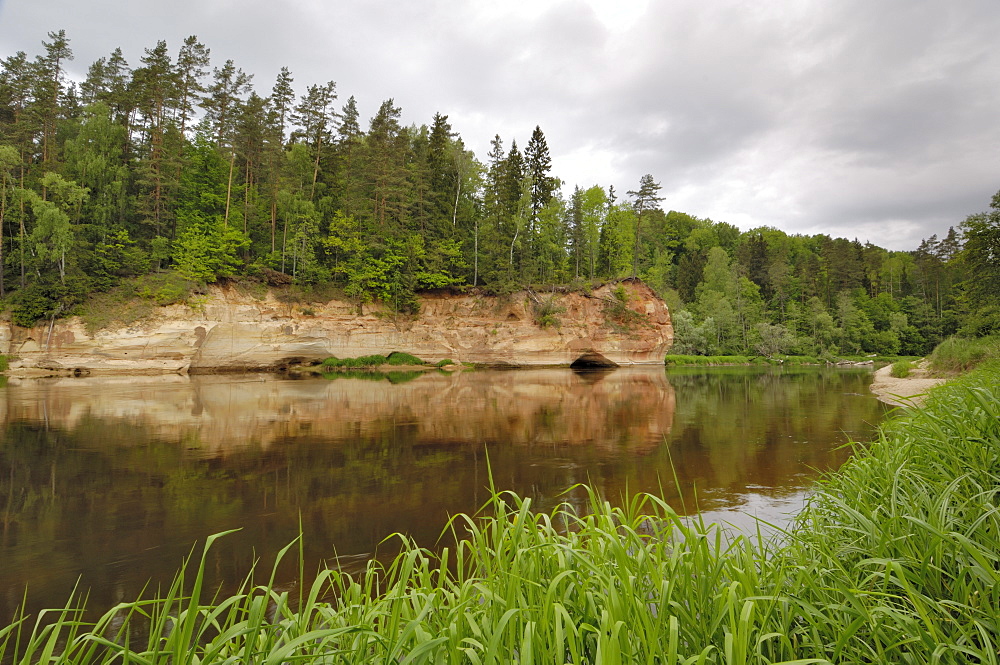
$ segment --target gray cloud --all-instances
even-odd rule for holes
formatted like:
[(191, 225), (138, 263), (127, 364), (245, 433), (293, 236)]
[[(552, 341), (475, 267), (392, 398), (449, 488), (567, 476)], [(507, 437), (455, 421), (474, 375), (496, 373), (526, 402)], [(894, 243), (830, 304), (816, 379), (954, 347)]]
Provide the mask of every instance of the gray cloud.
[(10, 0), (0, 8), (0, 56), (21, 50), (36, 54), (47, 31), (66, 28), (76, 54), (76, 74), (120, 44), (134, 66), (145, 48), (164, 38), (175, 52), (184, 37), (194, 33), (212, 49), (214, 65), (230, 59), (254, 76), (259, 92), (267, 94), (281, 65), (291, 68), (300, 92), (306, 85), (335, 79), (342, 99), (355, 94), (365, 120), (390, 96), (403, 108), (405, 123), (426, 123), (435, 112), (449, 113), (453, 126), (482, 159), (495, 132), (523, 146), (536, 123), (546, 132), (557, 173), (569, 185), (612, 184), (623, 193), (648, 172), (663, 183), (664, 206), (746, 227), (769, 225), (788, 231), (849, 236), (896, 249), (907, 249), (984, 208), (1000, 185), (1000, 53), (993, 45), (1000, 30), (1000, 6), (993, 0), (956, 0), (950, 3), (793, 0), (775, 3), (714, 2), (702, 5), (637, 0), (619, 5), (626, 14), (609, 21), (607, 6), (590, 0), (542, 0), (506, 3), (448, 0), (424, 0), (402, 3), (367, 0), (176, 0), (170, 4), (128, 1)]

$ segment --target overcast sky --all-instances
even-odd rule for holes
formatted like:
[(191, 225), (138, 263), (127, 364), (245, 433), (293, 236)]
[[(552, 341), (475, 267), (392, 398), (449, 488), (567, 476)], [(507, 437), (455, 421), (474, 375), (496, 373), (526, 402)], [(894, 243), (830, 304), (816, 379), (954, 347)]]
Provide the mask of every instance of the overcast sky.
[(664, 207), (749, 228), (767, 225), (792, 233), (824, 233), (868, 241), (893, 249), (914, 249), (922, 238), (943, 233), (970, 214), (987, 209), (1000, 184), (1000, 8), (998, 0), (772, 0), (767, 2), (606, 0), (0, 0), (0, 57), (22, 50), (37, 56), (48, 32), (65, 28), (76, 57), (70, 71), (81, 78), (91, 62), (120, 46), (134, 67), (144, 50), (164, 38), (174, 54), (185, 37), (194, 34), (212, 50), (213, 66), (230, 59), (254, 77), (258, 92), (267, 95), (281, 66), (291, 69), (300, 93), (310, 84), (336, 80), (341, 103), (354, 94), (365, 121), (390, 96), (402, 107), (404, 124), (428, 124), (436, 111), (446, 114), (469, 148), (483, 161), (494, 133), (523, 147), (536, 123), (545, 132), (553, 159), (553, 173), (569, 186), (613, 185), (623, 195), (647, 172), (663, 185)]

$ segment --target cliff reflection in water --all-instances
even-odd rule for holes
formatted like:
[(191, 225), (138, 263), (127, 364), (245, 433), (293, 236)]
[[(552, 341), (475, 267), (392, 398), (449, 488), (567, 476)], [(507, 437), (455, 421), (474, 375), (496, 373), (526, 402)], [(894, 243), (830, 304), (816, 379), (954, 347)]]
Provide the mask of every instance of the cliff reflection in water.
[[(279, 443), (305, 436), (336, 439), (381, 438), (388, 429), (401, 430), (414, 443), (591, 444), (610, 451), (620, 444), (645, 450), (657, 446), (669, 432), (674, 410), (674, 393), (662, 370), (626, 372), (574, 372), (561, 369), (486, 372), (369, 374), (367, 379), (331, 373), (326, 380), (284, 380), (273, 375), (242, 375), (94, 378), (18, 382), (0, 409), (7, 422), (29, 421), (73, 432), (93, 420), (127, 424), (158, 440), (184, 441), (195, 454), (226, 456), (253, 445), (264, 451)], [(399, 376), (411, 381), (388, 380)]]
[[(487, 454), (496, 486), (533, 497), (543, 511), (562, 500), (581, 501), (582, 493), (560, 494), (573, 483), (588, 482), (613, 499), (626, 491), (662, 491), (674, 506), (723, 511), (769, 497), (800, 496), (815, 472), (841, 464), (848, 452), (832, 449), (851, 435), (864, 439), (884, 413), (878, 401), (865, 396), (868, 374), (861, 372), (702, 372), (694, 375), (666, 374), (662, 368), (635, 368), (600, 374), (578, 374), (565, 369), (424, 374), (403, 383), (355, 378), (284, 380), (270, 375), (12, 380), (0, 393), (0, 622), (10, 617), (28, 583), (30, 608), (61, 604), (79, 575), (91, 592), (91, 604), (100, 608), (136, 595), (148, 579), (166, 583), (194, 541), (229, 528), (243, 529), (219, 542), (211, 568), (215, 580), (232, 582), (244, 576), (256, 552), (267, 569), (275, 552), (304, 530), (308, 568), (337, 554), (344, 564), (371, 554), (390, 533), (403, 532), (432, 547), (449, 515), (476, 511), (487, 498)], [(293, 579), (294, 564), (282, 573)]]

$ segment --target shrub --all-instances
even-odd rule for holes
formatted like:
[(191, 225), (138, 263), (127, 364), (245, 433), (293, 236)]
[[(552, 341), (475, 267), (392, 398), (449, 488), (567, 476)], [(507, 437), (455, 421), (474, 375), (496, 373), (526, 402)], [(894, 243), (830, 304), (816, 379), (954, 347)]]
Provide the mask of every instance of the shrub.
[(543, 328), (549, 327), (560, 328), (561, 322), (557, 315), (566, 311), (565, 307), (559, 306), (556, 302), (554, 294), (534, 304), (535, 323)]
[(906, 378), (914, 367), (913, 363), (908, 360), (901, 360), (892, 364), (890, 371), (890, 376), (897, 378)]
[(386, 364), (391, 365), (422, 365), (426, 364), (424, 361), (417, 357), (403, 352), (393, 352), (386, 358)]
[(139, 296), (153, 301), (159, 305), (167, 305), (185, 301), (194, 287), (194, 283), (175, 271), (151, 274), (136, 279), (135, 288)]
[(6, 356), (0, 353), (0, 372), (5, 372), (8, 368), (8, 360)]
[(371, 355), (352, 358), (342, 358), (330, 357), (322, 361), (321, 366), (328, 368), (341, 368), (345, 369), (360, 368), (369, 368), (384, 365), (402, 366), (407, 365), (426, 365), (424, 361), (412, 355), (401, 352), (393, 352), (388, 357), (381, 355)]
[(1000, 336), (989, 336), (978, 338), (971, 338), (951, 337), (943, 341), (935, 348), (930, 357), (930, 367), (934, 372), (951, 373), (958, 373), (968, 371), (989, 360), (1000, 357)]
[(606, 319), (621, 328), (627, 330), (644, 322), (646, 317), (642, 314), (636, 312), (628, 307), (629, 299), (629, 294), (623, 285), (619, 284), (612, 293), (610, 298), (606, 299), (603, 311)]
[(386, 364), (388, 360), (385, 356), (379, 355), (369, 355), (355, 358), (349, 358), (339, 359), (335, 357), (331, 357), (324, 360), (321, 364), (323, 367), (336, 368), (356, 368), (375, 367)]

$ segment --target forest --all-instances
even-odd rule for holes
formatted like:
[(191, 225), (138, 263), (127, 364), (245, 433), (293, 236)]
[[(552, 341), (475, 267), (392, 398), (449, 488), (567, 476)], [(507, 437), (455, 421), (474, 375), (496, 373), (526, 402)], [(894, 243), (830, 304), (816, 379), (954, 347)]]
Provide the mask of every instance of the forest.
[(528, 138), (495, 136), (483, 161), (470, 152), (444, 113), (407, 127), (393, 98), (384, 101), (365, 123), (352, 96), (342, 99), (334, 80), (297, 87), (292, 72), (282, 67), (266, 95), (232, 60), (213, 66), (208, 48), (192, 35), (174, 52), (161, 40), (130, 65), (119, 48), (89, 65), (85, 80), (71, 80), (66, 65), (74, 56), (65, 31), (49, 32), (37, 56), (19, 52), (0, 61), (0, 305), (19, 326), (77, 313), (94, 294), (115, 292), (160, 303), (177, 302), (204, 284), (230, 280), (292, 286), (299, 294), (335, 293), (363, 306), (372, 302), (402, 317), (418, 313), (417, 292), (434, 289), (476, 289), (503, 296), (521, 290), (587, 289), (610, 280), (640, 277), (667, 301), (674, 316), (676, 354), (924, 354), (949, 334), (981, 335), (1000, 331), (1000, 192), (980, 211), (905, 253), (830, 235), (792, 235), (769, 226), (743, 231), (728, 223), (665, 209), (659, 181), (647, 174), (624, 195), (600, 184), (569, 191), (552, 171), (552, 156), (540, 126)]

